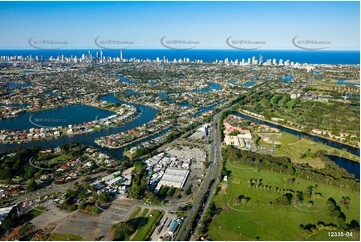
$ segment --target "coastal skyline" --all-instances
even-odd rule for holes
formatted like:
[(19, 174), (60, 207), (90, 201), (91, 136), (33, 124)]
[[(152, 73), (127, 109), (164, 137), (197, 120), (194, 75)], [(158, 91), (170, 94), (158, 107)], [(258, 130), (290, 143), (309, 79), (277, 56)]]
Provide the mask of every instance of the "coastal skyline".
[[(264, 62), (269, 62), (273, 63), (276, 59), (278, 64), (280, 60), (308, 64), (360, 64), (359, 51), (335, 51), (330, 50), (316, 51), (294, 50), (260, 50), (243, 51), (231, 49), (229, 50), (177, 50), (161, 49), (155, 50), (150, 49), (146, 50), (140, 49), (128, 49), (122, 51), (122, 56), (124, 60), (141, 60), (145, 61), (148, 60), (174, 62), (174, 60), (188, 60), (192, 62), (197, 62), (199, 61), (211, 63), (228, 60), (230, 63), (235, 62), (241, 63), (243, 58), (245, 62), (254, 58), (258, 59), (261, 55)], [(51, 60), (56, 61), (81, 61), (89, 59), (90, 53), (94, 62), (103, 60), (103, 63), (108, 62), (110, 57), (113, 62), (120, 61), (120, 54), (119, 50), (86, 49), (75, 49), (43, 50), (34, 49), (30, 50), (0, 50), (0, 60), (6, 61), (26, 59), (27, 60), (31, 59), (35, 61)]]
[[(60, 41), (66, 44), (60, 45), (63, 49), (98, 49), (101, 41), (111, 40), (113, 43), (104, 47), (119, 48), (114, 42), (118, 41), (127, 43), (120, 46), (131, 49), (157, 49), (176, 48), (179, 46), (171, 43), (175, 40), (187, 42), (180, 48), (205, 49), (259, 48), (265, 50), (296, 50), (301, 49), (294, 44), (298, 41), (318, 41), (324, 43), (318, 47), (330, 50), (359, 50), (360, 33), (359, 12), (360, 6), (359, 2), (101, 2), (38, 2), (34, 3), (26, 2), (0, 2), (0, 26), (5, 34), (0, 36), (0, 49), (36, 49), (28, 43), (32, 40)], [(237, 41), (248, 42), (252, 44), (237, 45)]]

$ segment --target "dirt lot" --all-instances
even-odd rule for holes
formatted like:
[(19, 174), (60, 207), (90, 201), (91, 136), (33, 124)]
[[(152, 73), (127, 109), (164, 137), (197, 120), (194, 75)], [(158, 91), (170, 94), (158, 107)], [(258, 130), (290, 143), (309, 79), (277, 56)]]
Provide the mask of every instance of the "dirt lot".
[(39, 216), (34, 218), (31, 222), (33, 224), (37, 227), (40, 228), (44, 228), (49, 226), (50, 225), (55, 224), (60, 221), (71, 215), (72, 214), (64, 210), (62, 210), (56, 207), (51, 200), (42, 205), (43, 206), (49, 211), (44, 212)]
[(123, 220), (123, 217), (127, 215), (130, 210), (116, 205), (113, 205), (109, 208), (98, 215), (92, 215), (85, 213), (76, 211), (71, 213), (61, 210), (56, 207), (51, 203), (48, 203), (46, 207), (48, 210), (39, 216), (30, 221), (39, 228), (46, 229), (52, 228), (53, 233), (70, 234), (78, 235), (82, 237), (86, 240), (94, 240), (102, 236), (106, 236), (111, 229), (112, 225), (119, 222)]

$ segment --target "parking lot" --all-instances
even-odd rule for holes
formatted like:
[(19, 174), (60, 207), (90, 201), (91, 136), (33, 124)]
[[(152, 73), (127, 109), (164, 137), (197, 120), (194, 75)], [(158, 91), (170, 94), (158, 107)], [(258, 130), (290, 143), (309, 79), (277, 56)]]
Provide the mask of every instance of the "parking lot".
[(187, 160), (188, 159), (192, 159), (191, 167), (190, 168), (190, 172), (186, 182), (183, 188), (184, 191), (192, 184), (192, 190), (191, 194), (187, 195), (183, 192), (180, 199), (174, 197), (169, 199), (169, 203), (189, 202), (192, 198), (198, 189), (199, 185), (203, 179), (204, 175), (204, 167), (203, 163), (206, 159), (207, 156), (205, 151), (201, 149), (197, 148), (192, 148), (188, 146), (181, 146), (180, 149), (176, 148), (172, 148), (166, 151), (169, 155), (176, 156), (181, 159)]

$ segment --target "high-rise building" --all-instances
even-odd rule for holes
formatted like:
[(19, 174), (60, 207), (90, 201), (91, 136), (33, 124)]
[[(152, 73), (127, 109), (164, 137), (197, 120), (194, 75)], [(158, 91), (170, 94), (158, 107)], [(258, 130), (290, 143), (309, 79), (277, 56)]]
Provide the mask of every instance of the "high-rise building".
[(120, 59), (122, 62), (123, 58), (123, 49), (120, 49)]
[(92, 61), (90, 60), (92, 60), (92, 56), (90, 50), (88, 50), (88, 60)]
[(256, 57), (254, 55), (252, 58), (252, 62), (251, 63), (252, 65), (256, 64)]
[(261, 54), (259, 57), (259, 63), (257, 64), (262, 65), (263, 61), (263, 56)]

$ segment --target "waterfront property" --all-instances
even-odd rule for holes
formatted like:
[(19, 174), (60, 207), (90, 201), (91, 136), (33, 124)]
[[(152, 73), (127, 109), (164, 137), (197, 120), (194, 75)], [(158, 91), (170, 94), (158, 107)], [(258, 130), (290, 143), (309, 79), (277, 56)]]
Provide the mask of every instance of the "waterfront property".
[(0, 121), (0, 127), (4, 128), (0, 132), (0, 142), (5, 143), (20, 143), (46, 139), (56, 139), (66, 135), (75, 135), (89, 133), (93, 132), (97, 130), (119, 125), (134, 119), (137, 115), (137, 108), (123, 103), (116, 113), (98, 109), (92, 107), (81, 105), (72, 106), (35, 113), (27, 113), (15, 119), (14, 122), (7, 120)]

